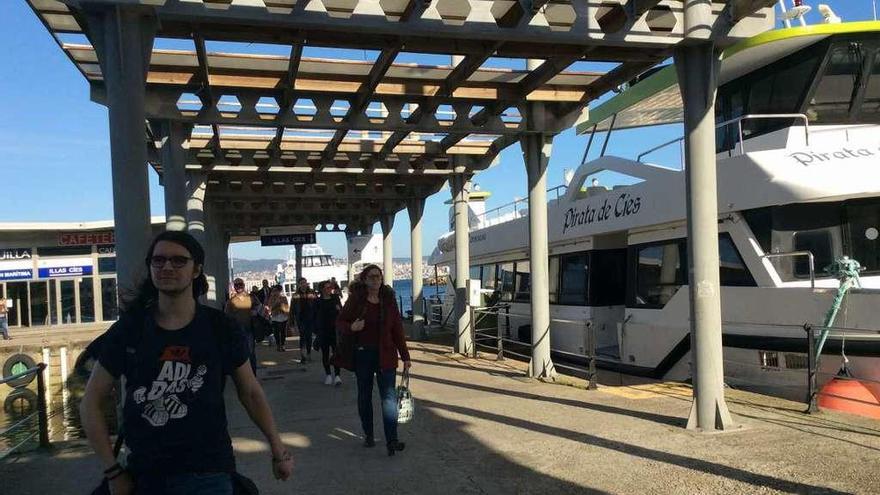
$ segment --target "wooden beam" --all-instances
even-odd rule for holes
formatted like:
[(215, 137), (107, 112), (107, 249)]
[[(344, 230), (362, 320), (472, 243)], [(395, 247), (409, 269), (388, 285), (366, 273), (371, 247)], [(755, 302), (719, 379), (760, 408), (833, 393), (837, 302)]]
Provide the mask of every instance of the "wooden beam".
[[(279, 102), (280, 107), (278, 115), (280, 120), (283, 115), (292, 106), (294, 99), (294, 91), (303, 49), (304, 43), (302, 39), (298, 39), (291, 46), (287, 72), (282, 96)], [(271, 147), (270, 156), (277, 158), (281, 155), (281, 143), (283, 136), (284, 126), (279, 124), (276, 128), (276, 133)]]
[[(196, 53), (198, 61), (198, 79), (201, 85), (201, 91), (208, 102), (208, 106), (215, 107), (218, 102), (213, 93), (210, 83), (210, 74), (207, 57), (206, 47), (204, 38), (198, 31), (193, 34), (193, 41), (196, 49)], [(216, 158), (222, 157), (222, 150), (220, 144), (220, 133), (218, 124), (214, 123), (211, 126), (213, 134), (210, 146)]]

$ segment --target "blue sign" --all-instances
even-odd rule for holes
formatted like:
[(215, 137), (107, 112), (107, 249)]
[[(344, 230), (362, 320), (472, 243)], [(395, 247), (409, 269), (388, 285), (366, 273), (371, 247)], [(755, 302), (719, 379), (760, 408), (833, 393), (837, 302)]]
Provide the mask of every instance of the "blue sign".
[(63, 267), (41, 268), (38, 269), (39, 278), (46, 278), (65, 277), (91, 275), (93, 272), (93, 267), (89, 265), (90, 266), (71, 266)]
[(316, 243), (316, 233), (303, 233), (301, 234), (266, 235), (261, 236), (261, 246), (276, 246), (285, 245), (308, 244), (312, 244)]
[(30, 279), (33, 277), (33, 269), (13, 269), (11, 270), (0, 270), (0, 280), (7, 280)]

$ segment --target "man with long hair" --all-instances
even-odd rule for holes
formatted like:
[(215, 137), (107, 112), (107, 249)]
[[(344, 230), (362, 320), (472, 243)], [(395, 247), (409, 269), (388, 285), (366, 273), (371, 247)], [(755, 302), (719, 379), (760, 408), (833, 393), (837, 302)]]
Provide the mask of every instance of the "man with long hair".
[[(271, 448), (273, 473), (277, 479), (288, 479), (292, 470), (292, 457), (281, 442), (266, 398), (251, 369), (246, 338), (235, 322), (219, 311), (199, 304), (196, 300), (208, 291), (207, 280), (203, 272), (205, 251), (192, 236), (183, 232), (165, 231), (152, 240), (145, 262), (149, 273), (132, 300), (126, 302), (121, 318), (106, 332), (80, 408), (83, 425), (90, 444), (101, 461), (112, 494), (233, 494), (235, 464), (222, 392), (226, 374), (232, 376), (240, 401), (265, 436)], [(118, 462), (109, 438), (107, 423), (100, 404), (111, 394), (115, 378), (124, 377), (123, 434), (130, 453), (123, 468)]]
[(355, 371), (358, 391), (358, 410), (365, 438), (364, 447), (375, 447), (372, 396), (374, 376), (378, 384), (387, 452), (390, 457), (404, 449), (405, 444), (399, 441), (397, 433), (398, 409), (395, 384), (399, 353), (406, 371), (411, 367), (410, 356), (403, 331), (402, 320), (393, 289), (383, 283), (382, 269), (375, 265), (368, 265), (358, 277), (358, 282), (350, 286), (350, 295), (337, 320), (337, 327), (341, 335), (337, 364), (347, 369)]

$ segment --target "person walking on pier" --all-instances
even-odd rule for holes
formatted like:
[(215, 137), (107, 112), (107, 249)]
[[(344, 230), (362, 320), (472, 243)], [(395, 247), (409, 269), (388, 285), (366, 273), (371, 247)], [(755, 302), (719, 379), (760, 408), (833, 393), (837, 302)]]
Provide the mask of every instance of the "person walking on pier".
[(293, 308), (296, 324), (299, 331), (300, 337), (301, 362), (311, 361), (312, 338), (313, 338), (315, 318), (315, 305), (317, 297), (309, 286), (307, 279), (299, 277), (297, 290), (293, 295)]
[(6, 300), (4, 297), (0, 297), (0, 333), (2, 333), (4, 340), (10, 340), (8, 322), (8, 310)]
[[(253, 421), (265, 435), (271, 450), (271, 465), (275, 478), (284, 480), (290, 477), (293, 466), (292, 457), (282, 443), (266, 398), (249, 365), (246, 337), (234, 322), (222, 312), (199, 304), (196, 300), (207, 292), (207, 280), (203, 272), (205, 252), (198, 242), (186, 232), (166, 231), (157, 236), (147, 250), (146, 265), (149, 275), (133, 299), (126, 301), (121, 317), (106, 333), (80, 407), (83, 428), (102, 465), (112, 494), (201, 494), (230, 495), (242, 477), (235, 475), (235, 460), (228, 428), (223, 395), (225, 375), (231, 375), (240, 401)], [(110, 395), (116, 379), (125, 376), (122, 415), (122, 433), (129, 450), (125, 466), (121, 466), (112, 447), (101, 403)]]
[(286, 352), (285, 344), (287, 333), (287, 329), (290, 323), (290, 306), (287, 298), (284, 294), (281, 286), (277, 285), (272, 288), (267, 305), (269, 307), (271, 323), (276, 344), (276, 349), (280, 352)]
[(225, 307), (226, 314), (233, 318), (246, 335), (250, 354), (250, 358), (251, 368), (256, 376), (256, 366), (255, 343), (254, 332), (252, 326), (252, 311), (253, 299), (249, 293), (245, 290), (245, 282), (240, 278), (236, 278), (233, 283), (234, 292), (229, 299)]
[(411, 367), (410, 356), (403, 331), (402, 320), (392, 288), (383, 284), (383, 272), (377, 265), (368, 265), (358, 277), (358, 282), (350, 286), (350, 295), (336, 323), (341, 335), (337, 364), (347, 369), (355, 369), (358, 394), (358, 410), (365, 436), (364, 447), (375, 447), (373, 424), (372, 392), (374, 375), (378, 384), (381, 403), (384, 430), (388, 456), (404, 449), (405, 444), (399, 441), (397, 431), (398, 409), (395, 385), (399, 354), (405, 370)]
[(316, 304), (316, 326), (317, 340), (316, 347), (319, 347), (322, 353), (322, 361), (326, 376), (324, 385), (342, 385), (338, 366), (333, 365), (334, 374), (331, 376), (331, 353), (335, 357), (337, 350), (336, 321), (341, 308), (340, 297), (335, 294), (334, 284), (330, 281), (325, 281), (320, 284), (320, 296)]

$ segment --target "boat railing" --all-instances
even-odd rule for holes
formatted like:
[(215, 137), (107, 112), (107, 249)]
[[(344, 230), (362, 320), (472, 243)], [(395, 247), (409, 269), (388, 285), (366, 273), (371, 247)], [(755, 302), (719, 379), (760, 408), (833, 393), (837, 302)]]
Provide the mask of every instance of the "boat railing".
[(791, 252), (769, 253), (762, 256), (764, 258), (770, 259), (774, 258), (795, 257), (808, 257), (809, 277), (811, 288), (815, 290), (815, 257), (811, 251), (793, 251)]
[[(527, 361), (532, 358), (533, 343), (511, 337), (511, 317), (531, 320), (531, 315), (511, 313), (509, 303), (500, 302), (493, 305), (484, 307), (470, 307), (471, 336), (474, 343), (471, 356), (479, 358), (479, 348), (493, 350), (497, 361), (504, 361), (506, 355), (518, 357)], [(592, 390), (597, 388), (597, 329), (591, 320), (571, 320), (551, 317), (549, 322), (583, 326), (585, 338), (584, 354), (574, 353), (551, 348), (551, 354), (568, 358), (568, 363), (554, 362), (553, 366), (585, 375), (589, 383), (588, 389)], [(583, 361), (583, 365), (574, 364), (578, 361)], [(485, 342), (494, 342), (493, 346)], [(523, 351), (528, 350), (528, 355)]]
[[(16, 452), (37, 437), (41, 447), (48, 447), (50, 443), (49, 436), (47, 400), (46, 395), (46, 385), (43, 371), (47, 368), (45, 363), (40, 363), (35, 366), (20, 373), (0, 378), (0, 385), (7, 384), (18, 390), (23, 388), (27, 385), (14, 386), (13, 384), (23, 378), (35, 375), (37, 379), (37, 406), (35, 411), (19, 419), (4, 430), (0, 432), (0, 438), (14, 437), (14, 441), (19, 442), (0, 453), (1, 460)], [(37, 422), (37, 427), (35, 431), (18, 434), (19, 431), (24, 429), (27, 425), (32, 423), (35, 418)]]
[[(479, 224), (482, 228), (515, 219), (526, 215), (528, 211), (528, 198), (519, 198), (511, 202), (487, 211), (476, 216)], [(547, 190), (547, 194), (548, 200), (558, 200), (566, 195), (568, 186), (563, 184)]]
[[(728, 152), (728, 156), (733, 156), (733, 148), (739, 147), (739, 156), (746, 153), (743, 130), (743, 122), (749, 120), (793, 119), (798, 119), (803, 121), (805, 136), (805, 145), (809, 146), (810, 134), (810, 130), (808, 117), (804, 114), (794, 113), (787, 113), (783, 114), (748, 114), (716, 124), (715, 129), (724, 128), (736, 124), (737, 134), (737, 141), (734, 145)], [(674, 144), (680, 144), (680, 168), (684, 170), (684, 136), (664, 142), (641, 153), (637, 156), (636, 161), (641, 162), (644, 157)]]

